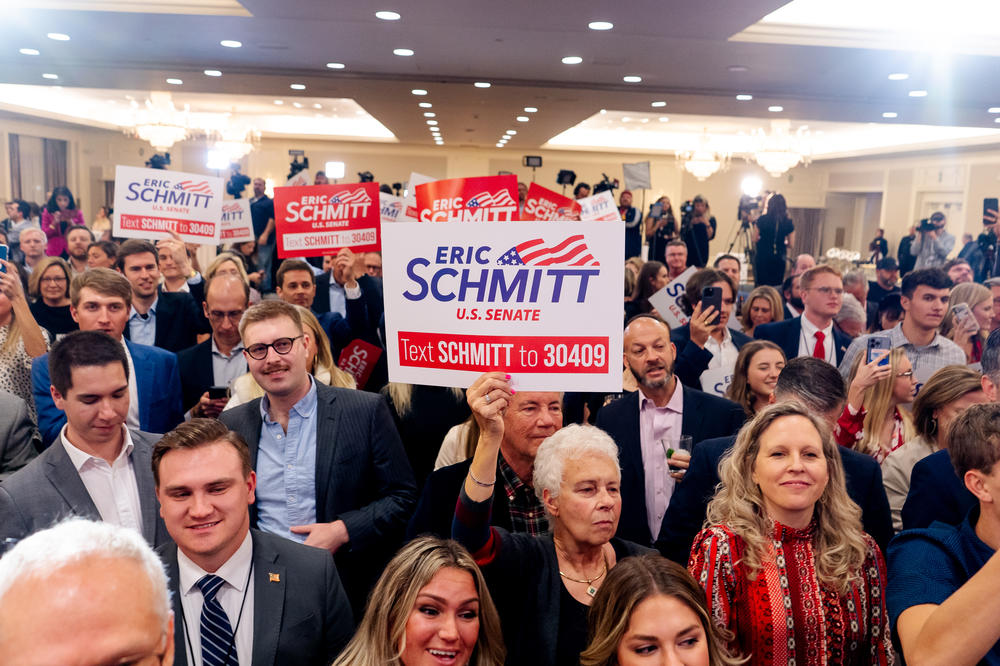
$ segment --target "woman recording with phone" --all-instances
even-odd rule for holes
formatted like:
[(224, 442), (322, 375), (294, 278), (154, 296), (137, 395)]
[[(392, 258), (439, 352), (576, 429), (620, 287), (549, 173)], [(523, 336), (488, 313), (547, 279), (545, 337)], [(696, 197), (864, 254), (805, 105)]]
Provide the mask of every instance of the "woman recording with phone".
[(983, 348), (992, 323), (994, 308), (991, 290), (983, 285), (972, 282), (958, 284), (951, 290), (948, 310), (941, 324), (941, 334), (956, 343), (966, 353), (967, 363), (976, 363), (981, 360)]

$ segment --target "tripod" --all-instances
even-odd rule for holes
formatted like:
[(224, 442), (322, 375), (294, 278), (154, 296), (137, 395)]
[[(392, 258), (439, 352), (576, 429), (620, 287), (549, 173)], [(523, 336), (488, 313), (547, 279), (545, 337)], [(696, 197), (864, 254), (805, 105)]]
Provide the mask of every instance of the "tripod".
[[(734, 231), (727, 250), (727, 254), (732, 254), (735, 247), (743, 254), (748, 270), (748, 278), (750, 278), (754, 270), (755, 262), (756, 245), (754, 241), (752, 231), (752, 226), (749, 213), (741, 218), (741, 223)], [(754, 283), (753, 278), (749, 282)]]

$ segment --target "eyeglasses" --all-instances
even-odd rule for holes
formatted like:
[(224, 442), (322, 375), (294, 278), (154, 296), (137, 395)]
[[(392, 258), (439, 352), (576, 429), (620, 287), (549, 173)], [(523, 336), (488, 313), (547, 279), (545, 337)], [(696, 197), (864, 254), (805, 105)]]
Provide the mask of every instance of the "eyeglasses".
[(913, 372), (914, 371), (910, 370), (909, 371), (901, 372), (897, 374), (897, 377), (902, 378), (909, 378), (913, 376)]
[(39, 279), (41, 283), (61, 284), (67, 282), (67, 278), (63, 277), (44, 277)]
[(269, 344), (259, 343), (252, 345), (244, 350), (253, 360), (262, 360), (266, 358), (270, 348), (273, 348), (276, 353), (280, 355), (286, 355), (291, 351), (294, 341), (303, 337), (303, 333), (298, 336), (278, 338)]
[(842, 296), (844, 292), (844, 289), (826, 286), (822, 287), (809, 288), (811, 290), (816, 291), (825, 296), (829, 296), (833, 295), (838, 296)]
[(234, 322), (239, 322), (239, 321), (246, 310), (237, 310), (226, 312), (216, 311), (209, 311), (208, 314), (209, 319), (214, 322), (220, 322), (226, 319), (228, 319)]

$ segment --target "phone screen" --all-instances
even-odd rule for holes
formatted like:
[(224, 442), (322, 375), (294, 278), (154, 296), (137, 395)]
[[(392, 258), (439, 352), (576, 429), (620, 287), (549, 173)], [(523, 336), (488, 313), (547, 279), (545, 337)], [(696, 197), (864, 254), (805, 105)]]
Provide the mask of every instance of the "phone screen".
[(983, 224), (992, 224), (997, 221), (996, 219), (996, 215), (1000, 210), (1000, 202), (998, 202), (998, 198), (994, 197), (995, 198), (985, 198), (983, 206)]
[[(8, 256), (9, 250), (8, 245), (0, 244), (0, 260), (8, 261)], [(6, 272), (6, 267), (0, 263), (0, 272)]]

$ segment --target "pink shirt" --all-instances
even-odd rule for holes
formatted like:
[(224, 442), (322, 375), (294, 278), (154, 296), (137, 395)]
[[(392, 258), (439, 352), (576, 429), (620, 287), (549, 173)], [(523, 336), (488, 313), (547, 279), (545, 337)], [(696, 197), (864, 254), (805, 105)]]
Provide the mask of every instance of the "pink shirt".
[(644, 473), (646, 506), (648, 523), (653, 540), (657, 538), (665, 512), (674, 489), (675, 479), (669, 475), (665, 450), (660, 440), (677, 441), (681, 435), (683, 415), (683, 391), (680, 381), (675, 377), (673, 394), (665, 407), (659, 407), (640, 390), (639, 402), (640, 444)]
[[(51, 256), (60, 256), (66, 248), (66, 242), (64, 236), (65, 232), (58, 220), (58, 214), (50, 213), (47, 208), (43, 207), (41, 221), (41, 227), (48, 238), (48, 243), (46, 249), (46, 255)], [(71, 211), (72, 217), (66, 228), (72, 225), (86, 225), (82, 213), (78, 208)]]

